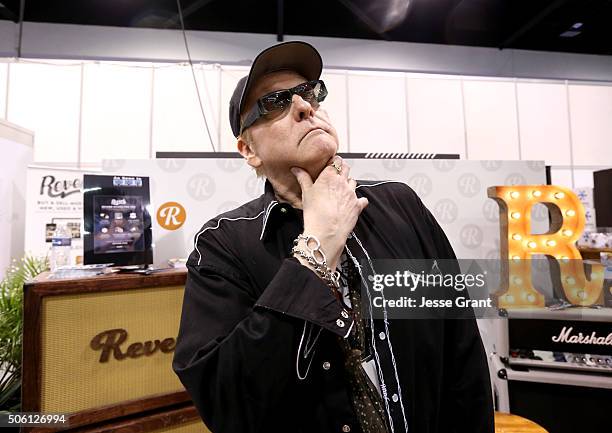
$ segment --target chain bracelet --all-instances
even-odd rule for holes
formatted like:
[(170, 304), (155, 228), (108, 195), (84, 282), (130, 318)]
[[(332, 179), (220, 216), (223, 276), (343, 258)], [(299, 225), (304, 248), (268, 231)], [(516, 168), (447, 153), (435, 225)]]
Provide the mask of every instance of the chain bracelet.
[[(324, 266), (327, 266), (326, 256), (325, 255), (321, 248), (320, 242), (316, 236), (310, 235), (299, 234), (294, 241), (294, 246), (297, 246), (300, 239), (305, 241), (306, 248), (317, 264)], [(314, 249), (310, 245), (311, 241), (315, 243)], [(320, 256), (317, 258), (317, 254)]]
[(310, 265), (311, 265), (319, 277), (331, 288), (335, 290), (339, 289), (340, 286), (339, 281), (340, 275), (338, 271), (332, 271), (327, 265), (326, 261), (319, 263), (316, 259), (312, 253), (308, 253), (300, 249), (296, 245), (292, 249), (292, 254), (296, 254), (303, 258), (307, 260)]

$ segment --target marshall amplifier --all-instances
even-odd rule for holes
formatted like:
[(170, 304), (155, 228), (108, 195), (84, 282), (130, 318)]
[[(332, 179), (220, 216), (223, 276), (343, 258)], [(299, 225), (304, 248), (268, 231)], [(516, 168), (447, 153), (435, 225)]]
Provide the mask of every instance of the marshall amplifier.
[(494, 379), (498, 408), (533, 420), (552, 433), (598, 433), (610, 430), (610, 420), (609, 409), (612, 405), (612, 309), (570, 308), (563, 310), (509, 310), (507, 319), (501, 320), (495, 354), (491, 358), (497, 377)]
[(580, 371), (602, 374), (612, 374), (612, 309), (604, 308), (597, 310), (578, 311), (572, 309), (555, 312), (547, 311), (538, 315), (521, 312), (512, 313), (508, 321), (508, 354), (507, 361), (510, 365)]

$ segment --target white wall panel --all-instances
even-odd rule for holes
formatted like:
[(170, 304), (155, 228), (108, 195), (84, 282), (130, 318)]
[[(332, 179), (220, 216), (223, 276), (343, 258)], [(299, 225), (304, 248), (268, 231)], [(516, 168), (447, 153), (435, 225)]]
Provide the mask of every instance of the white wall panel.
[(539, 83), (525, 83), (517, 83), (517, 93), (520, 135), (521, 159), (528, 160), (543, 160), (550, 165), (571, 165), (570, 137), (569, 130), (566, 88), (565, 84)]
[(201, 65), (201, 75), (203, 83), (201, 91), (203, 98), (204, 111), (207, 117), (211, 136), (217, 150), (221, 144), (220, 128), (226, 126), (227, 122), (223, 123), (223, 116), (221, 112), (221, 95), (220, 90), (222, 69), (220, 65)]
[(7, 81), (9, 64), (7, 61), (6, 63), (0, 62), (0, 119), (6, 119), (6, 108), (7, 86)]
[(461, 83), (457, 79), (414, 78), (410, 77), (407, 80), (408, 122), (409, 138), (409, 147), (411, 152), (440, 153), (460, 154), (461, 158), (465, 158), (465, 141)]
[(483, 160), (487, 159), (500, 160), (506, 159), (513, 160), (519, 159), (519, 152), (517, 122), (514, 86), (513, 82), (506, 82), (478, 80), (464, 80), (464, 97), (468, 154), (468, 158), (472, 160)]
[(78, 130), (80, 99), (80, 84), (81, 68), (80, 64), (68, 65), (53, 65), (30, 63), (12, 63), (10, 69), (8, 108), (8, 120), (16, 124), (33, 131), (35, 136), (34, 147), (34, 162), (41, 162), (76, 163), (78, 156)]
[[(190, 66), (171, 66), (173, 67), (163, 66), (155, 68), (153, 111), (153, 157), (157, 151), (211, 151), (212, 149), (198, 100), (198, 96)], [(211, 136), (216, 145), (217, 138), (216, 103), (208, 97), (208, 93), (214, 93), (208, 89), (209, 83), (204, 84), (204, 74), (200, 66), (194, 66), (196, 74), (195, 74), (206, 115)]]
[(151, 85), (151, 68), (132, 67), (107, 64), (87, 64), (84, 70), (82, 117), (82, 162), (97, 162), (103, 159), (116, 157), (123, 154), (125, 158), (148, 158), (150, 153)]
[(574, 186), (572, 182), (572, 170), (565, 168), (556, 168), (552, 167), (551, 170), (551, 184), (554, 185), (564, 186), (568, 188), (573, 188)]
[(346, 73), (330, 72), (326, 72), (322, 75), (322, 79), (325, 83), (329, 93), (325, 100), (322, 104), (322, 108), (326, 110), (332, 124), (335, 128), (338, 134), (339, 140), (339, 152), (347, 152), (349, 148), (347, 100), (347, 77)]
[[(569, 168), (571, 142), (575, 169), (585, 166), (612, 166), (612, 85), (569, 84), (569, 117), (565, 84), (557, 82), (504, 81), (475, 77), (463, 77), (463, 89), (459, 77), (416, 74), (327, 70), (323, 75), (330, 92), (324, 106), (339, 134), (341, 151), (364, 152), (433, 152), (458, 153), (463, 157), (467, 136), (468, 159), (543, 159), (550, 164)], [(212, 151), (204, 125), (190, 69), (186, 66), (159, 64), (152, 84), (150, 64), (89, 64), (85, 66), (82, 120), (81, 162), (85, 164), (97, 164), (103, 158), (146, 158), (158, 151)], [(35, 162), (75, 164), (79, 154), (78, 137), (81, 76), (81, 66), (74, 61), (17, 62), (11, 60), (8, 99), (6, 93), (8, 64), (0, 62), (0, 118), (8, 109), (8, 120), (36, 133)], [(235, 140), (228, 124), (228, 103), (237, 81), (249, 71), (242, 66), (196, 65), (196, 75), (213, 141), (220, 151), (235, 151)]]
[(593, 188), (594, 186), (593, 173), (601, 169), (607, 169), (612, 167), (602, 167), (598, 169), (588, 168), (580, 168), (574, 169), (574, 184), (576, 188), (587, 187)]
[(407, 122), (405, 92), (405, 82), (403, 74), (381, 73), (362, 73), (352, 72), (348, 74), (349, 108), (350, 148), (351, 152), (407, 152)]
[[(566, 167), (559, 167), (551, 166), (551, 172), (552, 184), (566, 186), (570, 188), (585, 188), (583, 187), (593, 188), (594, 186), (593, 173), (600, 170), (605, 170), (611, 168), (610, 166), (603, 166), (597, 167), (593, 166), (587, 167), (576, 167), (573, 169)], [(573, 179), (573, 186), (572, 183), (572, 177)]]
[(573, 156), (575, 165), (612, 165), (612, 86), (588, 85), (569, 85), (569, 98)]
[(249, 68), (243, 67), (223, 67), (221, 78), (221, 111), (220, 116), (221, 138), (221, 150), (229, 152), (237, 152), (236, 143), (236, 139), (233, 135), (229, 122), (229, 100), (230, 100), (236, 85), (239, 80), (248, 73)]

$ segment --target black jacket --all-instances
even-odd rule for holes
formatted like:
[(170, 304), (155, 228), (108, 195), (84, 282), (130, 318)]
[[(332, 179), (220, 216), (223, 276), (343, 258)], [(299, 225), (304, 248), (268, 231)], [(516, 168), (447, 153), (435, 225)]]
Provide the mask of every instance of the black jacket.
[[(173, 368), (190, 395), (203, 420), (213, 433), (282, 432), (360, 432), (359, 425), (351, 406), (342, 370), (343, 361), (337, 339), (352, 331), (353, 324), (342, 305), (318, 276), (290, 256), (292, 241), (303, 229), (302, 212), (276, 200), (269, 182), (262, 196), (236, 209), (218, 216), (205, 224), (195, 238), (195, 248), (187, 261), (188, 275)], [(391, 320), (387, 330), (393, 339), (392, 354), (383, 321), (376, 320), (374, 333), (394, 432), (405, 432), (405, 422), (410, 433), (493, 433), (493, 410), (487, 362), (475, 320)], [(372, 259), (393, 258), (455, 258), (454, 253), (443, 231), (415, 193), (402, 182), (358, 182), (357, 195), (369, 198), (369, 205), (361, 214), (346, 247), (361, 260), (367, 252)], [(296, 356), (307, 325), (321, 332), (311, 355), (312, 363), (305, 380), (297, 379)], [(305, 375), (309, 360), (300, 359), (299, 371)]]

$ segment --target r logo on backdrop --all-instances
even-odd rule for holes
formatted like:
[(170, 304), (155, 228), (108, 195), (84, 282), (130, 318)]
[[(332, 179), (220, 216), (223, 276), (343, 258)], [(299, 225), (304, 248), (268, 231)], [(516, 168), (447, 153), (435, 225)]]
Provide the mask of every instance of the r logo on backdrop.
[(182, 227), (185, 222), (187, 217), (185, 209), (180, 203), (172, 201), (173, 202), (167, 202), (161, 205), (158, 209), (156, 215), (159, 226), (167, 230), (177, 230)]

